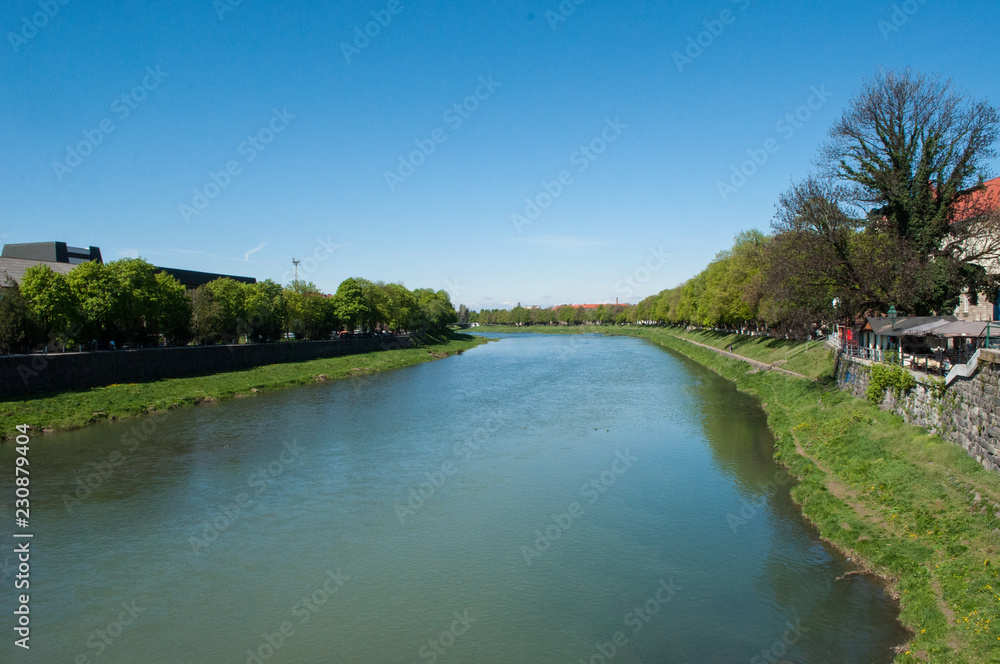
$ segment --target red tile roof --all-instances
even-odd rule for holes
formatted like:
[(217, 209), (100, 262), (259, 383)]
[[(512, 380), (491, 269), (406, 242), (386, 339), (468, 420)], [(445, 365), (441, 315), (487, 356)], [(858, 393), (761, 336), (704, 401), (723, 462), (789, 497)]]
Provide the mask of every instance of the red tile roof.
[(985, 188), (975, 192), (957, 205), (955, 214), (954, 221), (962, 221), (988, 210), (1000, 210), (1000, 177), (984, 182)]

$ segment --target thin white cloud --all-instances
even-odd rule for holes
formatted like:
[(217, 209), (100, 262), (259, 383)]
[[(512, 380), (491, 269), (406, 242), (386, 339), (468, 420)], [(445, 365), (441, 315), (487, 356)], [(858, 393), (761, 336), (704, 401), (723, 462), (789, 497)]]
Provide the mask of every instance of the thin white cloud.
[(127, 248), (118, 251), (116, 255), (127, 258), (138, 258), (139, 254), (138, 249), (134, 248)]
[(256, 248), (252, 249), (244, 254), (244, 261), (248, 262), (249, 258), (252, 254), (260, 251), (266, 246), (266, 242), (262, 241)]

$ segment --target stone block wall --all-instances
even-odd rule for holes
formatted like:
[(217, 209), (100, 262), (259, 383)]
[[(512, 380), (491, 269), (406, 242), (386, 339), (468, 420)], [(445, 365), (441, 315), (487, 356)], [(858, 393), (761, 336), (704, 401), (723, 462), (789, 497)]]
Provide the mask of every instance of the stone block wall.
[[(900, 415), (906, 422), (923, 427), (947, 440), (959, 445), (988, 469), (1000, 472), (1000, 352), (985, 349), (980, 352), (979, 370), (969, 378), (958, 378), (945, 388), (944, 380), (928, 378), (916, 373), (917, 387), (898, 398), (888, 389), (879, 408)], [(865, 399), (870, 377), (870, 362), (839, 355), (837, 360), (836, 375), (839, 387), (859, 398)]]

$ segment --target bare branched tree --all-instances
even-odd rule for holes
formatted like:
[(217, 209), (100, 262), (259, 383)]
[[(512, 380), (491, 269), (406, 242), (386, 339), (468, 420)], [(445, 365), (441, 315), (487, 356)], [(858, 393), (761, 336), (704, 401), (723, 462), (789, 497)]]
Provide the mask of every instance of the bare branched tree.
[[(820, 151), (820, 176), (794, 185), (782, 198), (773, 226), (777, 234), (771, 257), (775, 294), (784, 289), (792, 301), (819, 307), (819, 293), (839, 298), (844, 312), (856, 315), (886, 309), (890, 303), (909, 313), (946, 313), (953, 309), (961, 292), (980, 293), (996, 287), (996, 263), (1000, 255), (1000, 215), (984, 184), (1000, 128), (1000, 113), (985, 101), (972, 100), (956, 90), (951, 82), (906, 71), (880, 73), (866, 85), (830, 130), (831, 141)], [(789, 280), (783, 287), (779, 274)]]
[[(989, 174), (986, 163), (995, 156), (1000, 118), (997, 109), (984, 100), (973, 100), (957, 90), (951, 81), (906, 71), (879, 73), (852, 102), (844, 114), (830, 130), (831, 141), (821, 150), (820, 166), (824, 174), (853, 184), (858, 202), (866, 206), (873, 224), (908, 241), (915, 249), (933, 256), (955, 257), (966, 251), (969, 237), (980, 235), (979, 223), (970, 223), (957, 230), (952, 225), (965, 202), (972, 200)], [(951, 235), (955, 241), (944, 241)]]

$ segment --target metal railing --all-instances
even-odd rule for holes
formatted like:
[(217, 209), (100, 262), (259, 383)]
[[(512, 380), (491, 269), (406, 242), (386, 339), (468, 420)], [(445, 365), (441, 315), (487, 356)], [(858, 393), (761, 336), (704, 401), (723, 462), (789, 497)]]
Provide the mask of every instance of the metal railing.
[(900, 360), (898, 351), (852, 345), (847, 345), (842, 348), (844, 354), (848, 356), (876, 362), (891, 363), (899, 364)]

